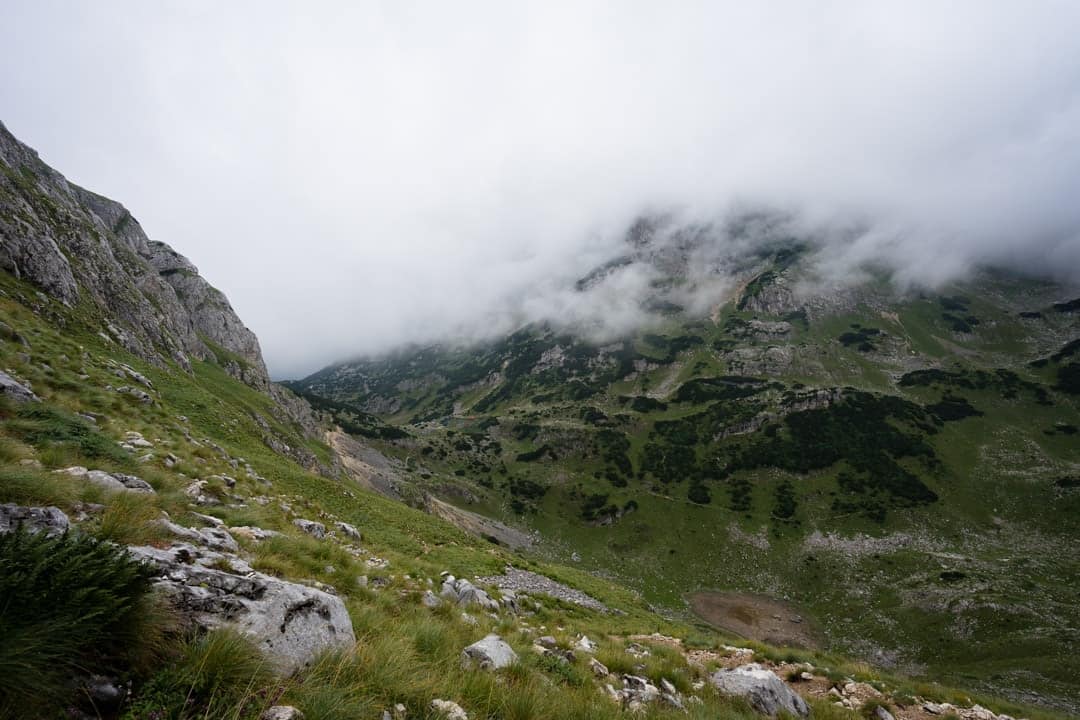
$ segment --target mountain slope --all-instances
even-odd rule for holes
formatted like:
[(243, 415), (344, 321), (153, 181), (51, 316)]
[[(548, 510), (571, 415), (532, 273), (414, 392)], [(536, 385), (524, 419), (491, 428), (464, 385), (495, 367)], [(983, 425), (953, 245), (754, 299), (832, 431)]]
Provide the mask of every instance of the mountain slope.
[[(795, 711), (811, 709), (818, 719), (854, 720), (887, 705), (899, 720), (954, 714), (964, 720), (1005, 720), (983, 707), (1038, 719), (1058, 715), (878, 672), (836, 656), (747, 643), (658, 615), (639, 594), (594, 572), (513, 551), (364, 488), (347, 470), (374, 471), (410, 490), (414, 460), (385, 455), (320, 423), (303, 402), (266, 382), (257, 346), (222, 298), (202, 282), (186, 262), (160, 245), (131, 250), (108, 214), (119, 206), (73, 187), (7, 136), (0, 167), (8, 181), (0, 193), (5, 271), (0, 272), (0, 575), (4, 601), (0, 614), (0, 717), (244, 718), (293, 717), (292, 705), (310, 720), (365, 717), (576, 718), (715, 718), (750, 720), (768, 708), (740, 696), (723, 670), (759, 660), (764, 667), (752, 671)], [(519, 657), (508, 667), (489, 671), (462, 663), (462, 649), (496, 632)], [(412, 436), (375, 418), (355, 415), (359, 433), (405, 442)], [(322, 439), (324, 430), (349, 456), (342, 465)], [(347, 407), (319, 400), (331, 413), (350, 413)]]
[[(880, 270), (855, 281), (830, 281), (818, 259), (819, 240), (793, 234), (782, 219), (757, 214), (724, 227), (673, 227), (663, 219), (641, 220), (627, 234), (626, 253), (583, 277), (576, 288), (585, 297), (620, 272), (640, 272), (651, 278), (649, 294), (635, 299), (645, 328), (627, 337), (591, 340), (578, 329), (535, 325), (478, 347), (418, 347), (380, 358), (334, 365), (290, 386), (400, 461), (402, 484), (541, 534), (540, 552), (621, 579), (667, 610), (685, 616), (692, 610), (722, 627), (756, 631), (762, 638), (816, 643), (908, 671), (1078, 710), (1076, 585), (1080, 568), (1073, 554), (1055, 551), (1076, 542), (1080, 504), (1076, 344), (1080, 329), (1076, 289), (990, 270), (938, 292), (897, 290)], [(800, 623), (771, 621), (777, 600), (795, 607)]]

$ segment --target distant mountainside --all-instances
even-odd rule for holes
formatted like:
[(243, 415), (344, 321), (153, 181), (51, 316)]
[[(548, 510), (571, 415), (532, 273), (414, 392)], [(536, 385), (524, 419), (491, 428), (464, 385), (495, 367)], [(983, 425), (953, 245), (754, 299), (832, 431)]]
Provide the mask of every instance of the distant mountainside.
[[(500, 339), (468, 347), (430, 346), (334, 365), (289, 386), (396, 462), (396, 492), (417, 499), (427, 494), (540, 535), (539, 551), (630, 584), (667, 612), (693, 612), (719, 625), (778, 640), (795, 637), (891, 666), (1079, 710), (1080, 561), (1072, 551), (1080, 533), (1080, 289), (988, 269), (938, 291), (896, 289), (881, 269), (837, 281), (818, 262), (819, 239), (801, 236), (781, 217), (759, 212), (721, 226), (677, 226), (668, 218), (644, 218), (628, 229), (624, 252), (582, 276), (574, 289), (584, 300), (628, 272), (648, 278), (648, 292), (623, 299), (641, 318), (639, 331), (598, 340), (589, 329), (533, 324)], [(797, 610), (762, 612), (776, 600)], [(800, 621), (781, 621), (778, 613), (797, 612)]]

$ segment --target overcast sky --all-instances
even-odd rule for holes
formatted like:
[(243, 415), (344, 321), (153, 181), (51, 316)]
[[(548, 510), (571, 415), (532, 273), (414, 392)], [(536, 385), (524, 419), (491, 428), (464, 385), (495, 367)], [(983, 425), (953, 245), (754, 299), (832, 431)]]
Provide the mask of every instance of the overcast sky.
[(856, 252), (890, 260), (908, 274), (934, 283), (979, 261), (1010, 262), (1080, 278), (1080, 2), (1035, 0), (951, 2), (581, 2), (268, 2), (3, 0), (5, 62), (0, 63), (0, 120), (71, 180), (125, 203), (150, 235), (188, 255), (258, 335), (274, 376), (297, 376), (345, 356), (492, 326), (503, 310), (577, 275), (607, 253), (627, 221), (644, 208), (682, 208), (690, 216), (713, 217), (734, 201), (776, 204), (824, 222), (858, 219), (872, 228)]

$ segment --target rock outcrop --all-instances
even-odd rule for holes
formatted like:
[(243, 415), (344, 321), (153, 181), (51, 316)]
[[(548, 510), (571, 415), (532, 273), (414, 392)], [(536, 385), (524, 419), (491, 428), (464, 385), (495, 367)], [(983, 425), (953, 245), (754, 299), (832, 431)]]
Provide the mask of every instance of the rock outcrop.
[[(79, 187), (43, 162), (35, 151), (20, 142), (0, 122), (0, 268), (35, 285), (48, 297), (69, 308), (84, 300), (96, 309), (102, 318), (100, 336), (159, 367), (170, 360), (189, 370), (191, 358), (214, 361), (239, 380), (271, 396), (282, 420), (299, 427), (307, 438), (321, 437), (322, 430), (308, 402), (271, 383), (256, 335), (241, 322), (224, 294), (209, 284), (191, 261), (166, 244), (149, 239), (139, 223), (123, 205)], [(329, 473), (305, 447), (292, 447), (268, 431), (266, 444), (308, 467)], [(2, 392), (20, 399), (33, 399), (5, 380), (0, 377)], [(143, 389), (126, 389), (149, 402), (153, 400)]]
[(183, 617), (200, 629), (232, 627), (249, 636), (279, 671), (288, 674), (310, 664), (317, 655), (327, 649), (351, 647), (356, 641), (347, 610), (340, 599), (323, 591), (258, 573), (236, 556), (178, 542), (165, 549), (147, 546), (131, 547), (130, 551), (134, 556), (155, 565), (160, 572), (157, 585)]
[(38, 401), (37, 397), (29, 387), (19, 382), (6, 373), (0, 370), (0, 394), (8, 397), (16, 402), (23, 402)]
[(0, 509), (0, 534), (14, 531), (21, 527), (25, 532), (36, 533), (42, 532), (49, 536), (60, 535), (68, 531), (70, 524), (69, 519), (65, 513), (56, 507), (30, 507), (13, 504), (1, 504)]
[(788, 687), (775, 673), (761, 665), (752, 663), (734, 668), (719, 670), (710, 677), (710, 682), (720, 693), (745, 699), (756, 711), (775, 718), (781, 711), (793, 716), (807, 717), (810, 713), (809, 707), (803, 698)]

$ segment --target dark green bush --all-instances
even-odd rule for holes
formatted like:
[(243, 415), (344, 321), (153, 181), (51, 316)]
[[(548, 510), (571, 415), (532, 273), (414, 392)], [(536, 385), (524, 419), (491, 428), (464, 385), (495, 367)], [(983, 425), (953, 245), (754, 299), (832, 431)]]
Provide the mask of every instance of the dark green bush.
[(85, 536), (64, 535), (51, 538), (20, 531), (0, 536), (0, 654), (0, 716), (32, 716), (31, 707), (40, 712), (62, 708), (72, 700), (69, 681), (89, 668), (98, 673), (123, 669), (141, 643), (145, 617), (152, 572), (116, 546)]

